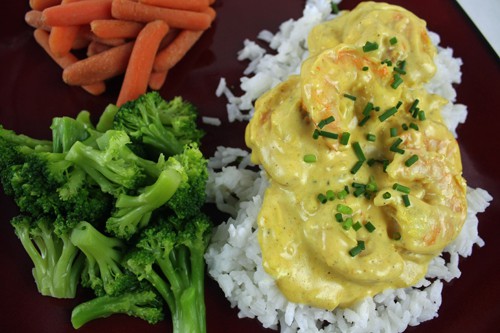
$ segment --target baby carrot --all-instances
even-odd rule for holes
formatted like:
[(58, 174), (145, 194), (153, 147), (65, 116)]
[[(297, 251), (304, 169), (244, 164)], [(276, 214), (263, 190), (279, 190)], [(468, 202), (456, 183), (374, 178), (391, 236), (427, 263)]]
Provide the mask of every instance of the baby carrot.
[(113, 19), (108, 19), (104, 20), (95, 20), (90, 23), (91, 31), (97, 36), (101, 38), (135, 38), (144, 26), (144, 24), (136, 22), (123, 20)]
[(112, 47), (111, 46), (95, 41), (90, 41), (92, 42), (88, 43), (86, 55), (88, 56), (86, 57), (90, 57), (92, 56), (100, 53), (110, 49)]
[(78, 1), (51, 7), (44, 9), (42, 13), (42, 18), (45, 24), (52, 26), (67, 26), (88, 24), (92, 21), (98, 19), (107, 19), (111, 18), (111, 8), (112, 0), (88, 0), (84, 1)]
[(128, 42), (128, 43), (108, 49), (94, 55), (78, 61), (67, 67), (63, 70), (63, 81), (70, 85), (88, 85), (103, 81), (116, 76), (125, 72), (133, 47), (133, 42)]
[(152, 71), (154, 59), (161, 41), (165, 37), (170, 27), (163, 21), (159, 20), (155, 20), (146, 24), (137, 37), (129, 60), (116, 105), (119, 106), (126, 102), (137, 98), (142, 94), (146, 92), (150, 75)]
[[(57, 56), (50, 50), (49, 43), (49, 33), (41, 29), (36, 29), (34, 32), (34, 36), (36, 41), (55, 62), (63, 69), (77, 62), (79, 60), (72, 53), (68, 53), (63, 56)], [(85, 85), (81, 87), (93, 95), (102, 94), (105, 90), (105, 86), (104, 82), (99, 82), (89, 85)]]
[(166, 71), (162, 72), (152, 72), (149, 78), (149, 84), (148, 82), (149, 87), (153, 90), (159, 90), (163, 85), (165, 83), (168, 72), (169, 71)]
[(138, 1), (144, 4), (167, 8), (176, 9), (187, 10), (198, 11), (202, 11), (209, 6), (208, 0), (140, 0)]
[(40, 11), (45, 9), (46, 8), (60, 4), (61, 0), (30, 0), (29, 3), (31, 8), (35, 10), (39, 10)]
[(206, 13), (157, 7), (148, 5), (127, 0), (114, 0), (112, 4), (112, 13), (113, 17), (120, 19), (142, 22), (149, 22), (155, 20), (163, 20), (168, 24), (170, 28), (176, 28), (194, 30), (205, 30), (210, 26), (211, 22), (210, 17)]
[(30, 26), (36, 29), (40, 28), (44, 30), (49, 31), (51, 30), (51, 27), (42, 23), (42, 12), (38, 10), (31, 10), (25, 13), (25, 22)]

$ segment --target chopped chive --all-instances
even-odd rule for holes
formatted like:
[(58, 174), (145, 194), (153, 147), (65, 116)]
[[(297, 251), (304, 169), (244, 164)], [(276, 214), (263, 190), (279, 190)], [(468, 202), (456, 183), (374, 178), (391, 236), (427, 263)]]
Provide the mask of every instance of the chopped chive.
[(397, 128), (393, 128), (395, 127), (391, 128), (390, 129), (390, 136), (392, 137), (396, 137), (398, 133)]
[(353, 101), (356, 101), (357, 97), (356, 99), (356, 96), (351, 95), (346, 93), (345, 95), (344, 93), (344, 97), (345, 97)]
[(396, 37), (394, 37), (396, 36), (392, 37), (389, 41), (391, 45), (394, 45), (398, 43), (396, 42), (398, 42)]
[(385, 121), (386, 120), (397, 112), (399, 110), (395, 107), (391, 107), (378, 117), (381, 122)]
[(405, 186), (398, 183), (394, 183), (392, 188), (395, 190), (408, 194), (410, 193), (410, 188)]
[(364, 225), (368, 232), (372, 233), (376, 228), (375, 227), (369, 220), (365, 225)]
[(372, 158), (368, 160), (367, 163), (369, 167), (370, 165), (370, 167), (374, 165), (374, 164), (378, 161)]
[(402, 101), (398, 101), (398, 102), (395, 107), (397, 108), (395, 109), (399, 109), (403, 103)]
[(341, 213), (336, 213), (335, 216), (336, 221), (340, 223), (341, 222), (343, 222), (343, 217)]
[(369, 102), (368, 102), (363, 110), (362, 114), (366, 116), (369, 115), (370, 111), (373, 110), (374, 106), (373, 103)]
[(328, 201), (326, 196), (323, 194), (321, 193), (317, 195), (317, 199), (321, 202), (320, 203), (324, 204)]
[(365, 249), (365, 245), (364, 241), (357, 241), (357, 246), (349, 250), (349, 254), (353, 257), (357, 256), (359, 254)]
[(397, 63), (397, 67), (401, 69), (401, 70), (405, 70), (406, 66), (406, 60), (401, 60), (403, 61), (398, 61)]
[(338, 204), (337, 207), (337, 211), (340, 213), (349, 215), (353, 213), (353, 212), (352, 208), (346, 205), (342, 204)]
[(351, 174), (356, 174), (359, 170), (364, 162), (364, 161), (359, 160), (361, 161), (356, 162), (354, 166), (350, 169)]
[(312, 154), (305, 154), (303, 158), (304, 162), (309, 163), (315, 163), (317, 160), (316, 155)]
[(335, 198), (335, 192), (333, 190), (329, 190), (326, 192), (326, 196), (329, 201), (333, 201)]
[(350, 217), (346, 219), (342, 224), (342, 228), (345, 230), (349, 230), (351, 227), (353, 223), (353, 219)]
[(364, 186), (362, 187), (356, 188), (354, 192), (353, 193), (354, 196), (357, 197), (361, 196), (362, 195), (366, 192), (366, 187)]
[(400, 86), (399, 85), (403, 83), (403, 79), (401, 78), (399, 74), (395, 73), (393, 77), (394, 77), (394, 80), (392, 84), (391, 83), (391, 87), (394, 89), (396, 89)]
[(403, 123), (402, 126), (403, 130), (407, 131), (409, 128), (407, 124), (405, 123)]
[(366, 190), (370, 192), (374, 192), (377, 191), (378, 187), (373, 176), (370, 177), (370, 181), (366, 186)]
[(348, 191), (344, 189), (343, 190), (337, 193), (337, 198), (341, 200), (346, 198), (348, 194)]
[(417, 131), (419, 131), (419, 128), (417, 124), (412, 122), (413, 123), (410, 123), (409, 127)]
[(362, 228), (362, 226), (360, 222), (358, 221), (352, 225), (352, 228), (356, 231), (357, 231)]
[(334, 14), (338, 14), (339, 12), (338, 4), (332, 1), (331, 2), (331, 13)]
[(366, 159), (366, 158), (360, 145), (359, 142), (354, 142), (352, 145), (354, 151), (359, 161), (365, 161)]
[(374, 142), (376, 141), (376, 135), (370, 133), (369, 132), (366, 136), (367, 141)]
[(348, 195), (349, 193), (349, 189), (348, 185), (345, 185), (344, 187), (344, 191), (345, 190)]
[(411, 205), (409, 197), (407, 194), (403, 194), (405, 195), (402, 195), (402, 197), (405, 207), (409, 207)]
[(367, 41), (363, 47), (362, 46), (363, 52), (370, 52), (378, 49), (378, 44), (375, 42), (371, 42)]
[(382, 160), (381, 162), (383, 166), (383, 171), (386, 172), (388, 165), (389, 167), (390, 161), (386, 159)]
[(318, 124), (318, 127), (321, 129), (328, 124), (329, 124), (336, 120), (335, 119), (333, 116), (330, 116), (326, 118), (321, 120)]
[(412, 155), (412, 156), (408, 158), (405, 162), (405, 165), (408, 167), (412, 166), (413, 164), (417, 162), (419, 158), (418, 159), (418, 155)]
[(320, 135), (320, 131), (317, 129), (315, 129), (312, 136), (313, 138), (313, 139), (317, 140), (318, 139)]
[(370, 115), (366, 115), (358, 124), (358, 126), (362, 127), (363, 126), (365, 125), (367, 121), (371, 118)]
[(366, 185), (361, 183), (355, 182), (354, 182), (350, 185), (355, 188), (365, 187)]
[(379, 106), (375, 106), (374, 109), (377, 113), (380, 109), (380, 107)]
[(368, 71), (369, 69), (369, 67), (367, 66), (365, 66), (361, 69), (364, 71)]
[(397, 153), (404, 154), (405, 151), (402, 149), (398, 147), (402, 142), (403, 140), (401, 138), (397, 138), (391, 146), (390, 149), (390, 151)]
[(348, 132), (343, 132), (340, 139), (340, 143), (343, 145), (347, 145), (349, 141), (350, 135), (350, 133)]
[(319, 135), (327, 138), (336, 139), (338, 138), (338, 134), (333, 132), (323, 131), (319, 131)]
[(419, 120), (423, 121), (424, 120), (426, 119), (426, 116), (424, 111), (423, 110), (419, 110), (418, 115)]
[(419, 102), (419, 99), (415, 99), (411, 106), (410, 105), (409, 113), (413, 115), (415, 110), (416, 108), (417, 110), (417, 106)]
[(392, 66), (392, 61), (390, 59), (386, 59), (382, 61), (381, 64), (385, 64), (390, 67)]
[(386, 199), (392, 198), (391, 197), (391, 193), (390, 192), (386, 192), (383, 194), (383, 198)]
[(394, 71), (398, 73), (398, 74), (405, 75), (406, 73), (407, 72), (399, 67), (394, 67)]

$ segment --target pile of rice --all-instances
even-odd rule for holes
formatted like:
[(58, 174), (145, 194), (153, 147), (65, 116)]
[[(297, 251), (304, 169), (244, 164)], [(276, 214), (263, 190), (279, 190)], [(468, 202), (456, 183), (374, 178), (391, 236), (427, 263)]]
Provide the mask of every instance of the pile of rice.
[[(238, 306), (240, 317), (257, 318), (265, 328), (279, 329), (283, 332), (402, 332), (409, 326), (413, 326), (436, 317), (442, 300), (441, 295), (443, 283), (459, 277), (461, 273), (458, 266), (459, 257), (471, 256), (474, 245), (483, 246), (484, 244), (477, 231), (478, 220), (476, 215), (485, 210), (492, 198), (485, 190), (468, 188), (468, 214), (463, 230), (456, 240), (445, 249), (447, 261), (442, 255), (431, 262), (426, 278), (413, 287), (386, 291), (372, 298), (366, 298), (351, 308), (329, 311), (289, 302), (280, 291), (273, 280), (262, 268), (262, 257), (257, 235), (257, 219), (267, 182), (265, 174), (251, 165), (249, 152), (238, 148), (219, 147), (209, 162), (210, 174), (208, 189), (209, 201), (216, 203), (219, 210), (231, 214), (229, 220), (217, 227), (205, 257), (210, 275), (216, 280), (232, 306)], [(238, 58), (250, 62), (241, 81), (242, 96), (236, 97), (226, 86), (223, 78), (215, 94), (228, 98), (228, 120), (249, 120), (253, 113), (253, 101), (263, 93), (287, 78), (290, 74), (298, 73), (301, 63), (307, 56), (306, 37), (313, 26), (332, 17), (329, 0), (308, 0), (301, 18), (284, 22), (276, 34), (263, 30), (258, 37), (261, 41), (268, 43), (273, 52), (269, 53), (255, 42), (246, 40)], [(449, 129), (454, 133), (457, 126), (465, 121), (467, 111), (465, 105), (455, 104), (456, 93), (452, 85), (461, 81), (461, 60), (453, 57), (452, 49), (438, 47), (437, 64), (438, 72), (427, 86), (429, 91), (441, 95), (451, 101), (442, 112)], [(430, 33), (432, 41), (439, 46), (439, 35)]]

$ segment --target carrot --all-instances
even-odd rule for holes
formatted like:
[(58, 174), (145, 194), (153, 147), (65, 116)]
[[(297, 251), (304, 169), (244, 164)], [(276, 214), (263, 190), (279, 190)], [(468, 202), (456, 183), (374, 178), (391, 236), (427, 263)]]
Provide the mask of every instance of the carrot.
[(121, 74), (125, 72), (133, 47), (134, 42), (128, 42), (128, 43), (108, 49), (99, 53), (76, 62), (64, 69), (63, 74), (63, 78), (64, 82), (70, 85), (87, 85), (106, 80)]
[(107, 19), (111, 18), (111, 8), (112, 0), (88, 0), (84, 1), (80, 1), (72, 2), (67, 4), (59, 5), (47, 8), (42, 11), (42, 19), (45, 24), (52, 26), (68, 26), (89, 24), (92, 21), (98, 19)]
[(71, 50), (78, 35), (79, 30), (79, 26), (58, 26), (52, 28), (49, 35), (49, 45), (53, 53), (59, 56), (63, 55), (67, 53)]
[(101, 38), (135, 38), (144, 26), (144, 24), (136, 22), (114, 19), (109, 19), (107, 20), (95, 20), (90, 23), (91, 31), (97, 36)]
[(127, 0), (114, 0), (112, 4), (112, 13), (113, 17), (120, 19), (142, 22), (149, 22), (155, 20), (163, 20), (172, 28), (176, 28), (194, 30), (204, 30), (209, 28), (211, 21), (209, 15), (204, 13), (182, 10), (163, 8), (137, 3)]
[(165, 83), (168, 72), (169, 71), (166, 71), (162, 72), (152, 72), (149, 78), (149, 82), (148, 83), (149, 87), (153, 90), (159, 90), (163, 85)]
[(113, 48), (110, 46), (96, 41), (92, 41), (88, 43), (86, 55), (88, 56), (86, 57), (90, 57), (92, 56), (100, 53), (110, 49), (111, 48)]
[(137, 98), (142, 94), (146, 92), (150, 75), (152, 71), (154, 59), (161, 41), (165, 37), (170, 27), (164, 22), (160, 20), (156, 20), (146, 24), (139, 34), (135, 42), (127, 67), (124, 78), (117, 101), (117, 105), (119, 106), (126, 102)]
[[(155, 59), (153, 70), (157, 72), (163, 72), (168, 70), (175, 66), (185, 55), (200, 38), (204, 31), (200, 31), (183, 30), (179, 34), (170, 44), (160, 51), (158, 53)], [(211, 8), (209, 6), (206, 12), (210, 16), (211, 20), (215, 19), (215, 11)]]
[(29, 3), (31, 8), (35, 10), (39, 10), (40, 11), (52, 6), (54, 6), (60, 4), (61, 0), (30, 0)]
[(202, 11), (209, 6), (208, 0), (140, 0), (139, 2), (144, 4), (173, 9), (189, 10), (196, 11)]
[[(55, 62), (63, 69), (77, 62), (79, 60), (71, 52), (63, 56), (58, 56), (53, 53), (50, 49), (49, 44), (49, 33), (44, 30), (40, 29), (36, 29), (34, 32), (34, 36), (36, 41)], [(94, 84), (81, 86), (84, 89), (94, 95), (98, 95), (103, 93), (106, 89), (104, 82), (99, 82)]]
[(80, 32), (80, 37), (86, 39), (90, 41), (94, 41), (111, 46), (117, 46), (126, 43), (126, 39), (122, 38), (101, 38), (95, 35), (91, 30), (90, 25), (83, 25)]
[(39, 28), (48, 31), (52, 30), (50, 26), (46, 25), (42, 22), (42, 12), (38, 10), (31, 10), (25, 13), (25, 22), (30, 26), (36, 29)]

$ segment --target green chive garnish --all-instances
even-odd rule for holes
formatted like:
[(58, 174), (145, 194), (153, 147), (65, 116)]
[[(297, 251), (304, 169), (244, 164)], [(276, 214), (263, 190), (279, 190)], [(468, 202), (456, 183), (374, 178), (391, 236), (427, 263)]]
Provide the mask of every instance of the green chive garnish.
[(391, 107), (383, 113), (378, 117), (381, 122), (385, 121), (386, 120), (397, 112), (399, 110), (395, 107)]
[(373, 110), (374, 106), (373, 103), (370, 102), (369, 101), (363, 110), (362, 114), (366, 116), (369, 115), (370, 111)]
[(402, 149), (398, 147), (402, 142), (403, 140), (401, 138), (397, 138), (391, 146), (390, 149), (390, 151), (397, 153), (404, 154), (405, 151)]
[(323, 131), (319, 131), (319, 135), (327, 138), (336, 139), (338, 138), (338, 134), (333, 132)]
[(365, 161), (366, 159), (366, 158), (360, 145), (359, 142), (354, 142), (352, 145), (354, 151), (359, 161)]
[(365, 125), (367, 121), (371, 118), (370, 115), (366, 115), (358, 124), (358, 126), (362, 127), (363, 126)]
[(357, 231), (362, 228), (362, 226), (360, 222), (358, 221), (352, 225), (352, 228), (356, 231)]
[(356, 99), (356, 96), (351, 95), (346, 93), (345, 95), (344, 93), (344, 97), (345, 97), (353, 101), (356, 101), (357, 97)]
[(382, 61), (381, 64), (385, 64), (390, 67), (392, 66), (392, 61), (390, 59), (386, 59)]
[(341, 213), (336, 213), (335, 216), (336, 221), (340, 223), (341, 222), (343, 222), (343, 217)]
[(350, 133), (348, 132), (343, 132), (340, 139), (340, 143), (343, 145), (347, 145), (349, 141), (350, 135)]
[(338, 204), (337, 207), (337, 211), (340, 213), (349, 215), (353, 213), (353, 212), (352, 208), (346, 205), (342, 204)]
[(326, 196), (324, 194), (320, 193), (321, 194), (318, 194), (317, 198), (320, 202), (320, 203), (324, 204), (328, 201)]
[(333, 116), (330, 116), (326, 118), (321, 120), (318, 124), (318, 127), (321, 129), (328, 124), (332, 123), (335, 119)]
[(376, 141), (376, 135), (370, 133), (369, 132), (366, 136), (367, 141), (374, 142)]
[(409, 207), (411, 205), (409, 197), (407, 194), (403, 194), (405, 195), (402, 195), (402, 197), (405, 207)]
[(391, 193), (390, 192), (386, 192), (383, 194), (383, 198), (386, 199), (392, 198), (391, 197)]
[(365, 66), (361, 69), (364, 71), (368, 71), (369, 69), (369, 67), (367, 66)]
[(356, 174), (362, 166), (362, 164), (365, 162), (360, 160), (361, 161), (356, 162), (356, 164), (352, 167), (350, 171), (351, 173), (352, 174)]
[(365, 249), (365, 245), (364, 241), (357, 241), (357, 246), (349, 250), (349, 254), (353, 257), (357, 256), (359, 254)]
[(418, 116), (419, 120), (423, 121), (424, 120), (426, 119), (426, 116), (424, 111), (422, 110), (421, 109), (418, 113)]
[(394, 80), (392, 84), (391, 83), (391, 87), (394, 89), (396, 89), (400, 86), (399, 85), (403, 83), (403, 79), (401, 78), (399, 74), (395, 73), (397, 74), (394, 74)]
[(305, 154), (303, 158), (304, 162), (309, 163), (315, 163), (317, 160), (316, 155), (312, 154)]
[(312, 136), (313, 138), (313, 139), (317, 140), (318, 139), (320, 135), (320, 131), (317, 129), (315, 129)]
[(334, 14), (338, 14), (339, 12), (338, 4), (332, 1), (331, 2), (331, 13)]
[(412, 122), (413, 123), (410, 123), (409, 127), (417, 131), (419, 131), (419, 129), (418, 125)]
[(419, 102), (419, 99), (415, 99), (411, 106), (410, 105), (409, 113), (413, 115), (415, 110), (416, 109)]
[(337, 193), (337, 198), (341, 200), (346, 198), (348, 194), (348, 191), (345, 189), (343, 189), (343, 190)]
[(408, 194), (410, 193), (410, 188), (405, 186), (398, 183), (394, 183), (392, 188), (395, 190)]
[(418, 157), (417, 155), (412, 155), (412, 156), (408, 158), (405, 162), (405, 165), (408, 167), (412, 166), (413, 164), (417, 162), (419, 158)]
[(407, 124), (405, 123), (403, 123), (402, 126), (403, 130), (407, 131), (409, 128)]
[(366, 186), (361, 187), (357, 188), (356, 188), (354, 192), (353, 193), (354, 196), (357, 197), (361, 196), (362, 195), (366, 192)]
[(376, 228), (375, 227), (369, 220), (365, 225), (364, 225), (368, 232), (372, 233)]
[(389, 41), (391, 45), (394, 45), (398, 43), (396, 42), (398, 42), (396, 37), (394, 37), (396, 36), (392, 37)]
[(342, 224), (342, 228), (345, 230), (349, 230), (351, 227), (353, 223), (353, 219), (349, 217), (349, 218), (346, 219)]
[(390, 129), (390, 136), (392, 137), (396, 137), (398, 133), (397, 128), (393, 128), (395, 127), (391, 128)]
[(362, 48), (364, 52), (370, 52), (378, 49), (378, 43), (374, 42), (371, 42), (367, 41), (363, 47), (364, 48)]

